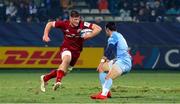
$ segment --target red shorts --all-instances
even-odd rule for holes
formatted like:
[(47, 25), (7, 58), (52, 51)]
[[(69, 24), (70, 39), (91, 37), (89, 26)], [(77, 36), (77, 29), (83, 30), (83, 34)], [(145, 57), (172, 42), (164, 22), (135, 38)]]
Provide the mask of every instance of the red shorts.
[[(60, 54), (62, 57), (62, 53), (65, 51), (70, 51), (71, 53), (71, 59), (70, 66), (74, 66), (76, 63), (80, 55), (80, 51), (73, 51), (66, 48), (61, 48), (60, 50)], [(61, 60), (62, 60), (62, 59), (61, 58)]]

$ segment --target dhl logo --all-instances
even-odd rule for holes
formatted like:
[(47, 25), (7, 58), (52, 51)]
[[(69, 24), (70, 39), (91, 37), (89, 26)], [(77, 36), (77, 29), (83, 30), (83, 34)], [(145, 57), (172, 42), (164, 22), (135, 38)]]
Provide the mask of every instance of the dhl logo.
[[(53, 68), (58, 67), (58, 66), (61, 62), (59, 48), (55, 47), (0, 47), (0, 68)], [(77, 68), (96, 68), (99, 63), (99, 61), (103, 54), (104, 49), (102, 48), (84, 48), (75, 66)]]
[[(30, 65), (36, 64), (37, 66), (37, 64), (42, 65), (50, 64), (55, 65), (59, 65), (61, 63), (60, 56), (60, 52), (58, 51), (53, 51), (45, 50), (47, 51), (39, 50), (35, 50), (31, 53), (30, 51), (24, 50), (6, 50), (4, 54), (5, 54), (5, 59), (0, 61), (0, 64), (12, 64), (19, 65), (23, 64)], [(83, 64), (83, 60), (78, 60), (76, 64), (78, 65), (82, 65)]]

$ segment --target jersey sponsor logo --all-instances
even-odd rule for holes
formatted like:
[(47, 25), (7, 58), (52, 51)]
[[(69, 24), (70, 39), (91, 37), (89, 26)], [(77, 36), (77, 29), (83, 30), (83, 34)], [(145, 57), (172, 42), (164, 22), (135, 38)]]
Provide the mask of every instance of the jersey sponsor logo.
[(69, 32), (69, 30), (67, 29), (64, 31)]
[(80, 38), (80, 35), (72, 34), (67, 34), (66, 36), (70, 38)]
[(90, 23), (86, 22), (84, 22), (84, 26), (89, 27), (90, 27)]

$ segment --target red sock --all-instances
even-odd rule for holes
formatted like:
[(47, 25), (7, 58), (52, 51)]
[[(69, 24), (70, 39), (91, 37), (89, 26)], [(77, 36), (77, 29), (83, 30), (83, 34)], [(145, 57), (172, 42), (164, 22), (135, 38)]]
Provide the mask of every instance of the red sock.
[(46, 82), (52, 78), (55, 78), (57, 74), (57, 70), (53, 69), (52, 71), (44, 76), (44, 81)]
[(65, 72), (61, 70), (57, 70), (57, 73), (56, 82), (61, 82), (62, 78), (65, 76)]

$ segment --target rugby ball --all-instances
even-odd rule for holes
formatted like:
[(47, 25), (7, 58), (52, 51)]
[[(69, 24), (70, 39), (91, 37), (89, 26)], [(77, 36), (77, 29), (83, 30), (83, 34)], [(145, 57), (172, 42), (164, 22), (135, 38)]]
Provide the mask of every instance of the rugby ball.
[(88, 34), (92, 33), (92, 29), (82, 29), (80, 32), (81, 37), (84, 37), (86, 35), (84, 34)]

